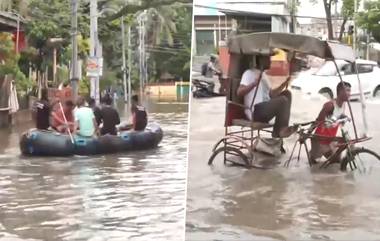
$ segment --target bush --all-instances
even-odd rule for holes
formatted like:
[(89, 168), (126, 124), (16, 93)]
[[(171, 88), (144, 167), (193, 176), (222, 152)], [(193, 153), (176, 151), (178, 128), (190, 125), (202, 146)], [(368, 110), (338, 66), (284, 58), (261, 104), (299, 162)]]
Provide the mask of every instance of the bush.
[(0, 55), (2, 59), (2, 63), (0, 65), (0, 78), (4, 77), (5, 75), (9, 75), (13, 76), (16, 84), (16, 88), (20, 95), (25, 95), (31, 88), (33, 84), (25, 75), (20, 69), (18, 65), (19, 55), (14, 54), (14, 45), (12, 39), (12, 35), (8, 33), (0, 33)]

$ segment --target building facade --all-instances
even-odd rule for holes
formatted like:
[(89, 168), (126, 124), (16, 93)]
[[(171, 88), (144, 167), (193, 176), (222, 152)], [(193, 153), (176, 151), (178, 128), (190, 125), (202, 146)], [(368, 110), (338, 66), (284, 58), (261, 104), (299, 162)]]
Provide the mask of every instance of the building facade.
[(194, 14), (193, 45), (193, 51), (194, 55), (208, 55), (212, 53), (216, 53), (221, 43), (226, 42), (232, 31), (240, 33), (261, 32), (289, 32), (290, 26), (290, 19), (289, 4), (287, 0), (273, 0), (271, 1), (230, 1), (227, 3), (217, 3), (204, 5), (195, 3)]

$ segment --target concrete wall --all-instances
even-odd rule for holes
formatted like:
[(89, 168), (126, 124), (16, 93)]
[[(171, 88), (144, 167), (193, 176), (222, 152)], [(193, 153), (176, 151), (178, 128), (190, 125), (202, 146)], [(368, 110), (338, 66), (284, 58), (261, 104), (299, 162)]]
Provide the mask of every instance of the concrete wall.
[(147, 95), (155, 97), (174, 97), (176, 98), (180, 96), (180, 95), (187, 96), (189, 95), (189, 82), (170, 82), (168, 83), (150, 84), (145, 87), (144, 91)]

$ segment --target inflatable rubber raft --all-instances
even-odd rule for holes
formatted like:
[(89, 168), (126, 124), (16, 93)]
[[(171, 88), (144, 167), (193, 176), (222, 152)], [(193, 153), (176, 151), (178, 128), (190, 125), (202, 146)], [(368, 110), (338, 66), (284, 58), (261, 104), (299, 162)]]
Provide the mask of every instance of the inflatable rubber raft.
[(156, 124), (149, 124), (145, 130), (137, 132), (133, 131), (126, 131), (122, 132), (117, 136), (107, 135), (96, 138), (89, 138), (77, 136), (74, 136), (74, 144), (68, 135), (54, 132), (32, 129), (23, 134), (20, 140), (20, 149), (23, 155), (44, 156), (60, 156), (83, 155), (87, 156), (90, 155), (105, 154), (138, 150), (142, 150), (154, 148), (160, 143), (163, 137), (163, 130)]

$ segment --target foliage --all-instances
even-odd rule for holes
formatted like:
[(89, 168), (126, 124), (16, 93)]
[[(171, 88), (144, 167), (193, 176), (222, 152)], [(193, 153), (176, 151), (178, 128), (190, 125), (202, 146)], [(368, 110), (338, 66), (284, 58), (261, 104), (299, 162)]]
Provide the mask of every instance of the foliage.
[[(327, 25), (328, 33), (328, 39), (332, 39), (334, 38), (333, 34), (332, 17), (332, 7), (333, 7), (335, 3), (336, 5), (338, 0), (322, 0), (325, 12)], [(309, 1), (315, 4), (320, 0), (311, 0)]]
[(79, 91), (78, 89), (79, 95), (84, 96), (89, 96), (90, 90), (90, 82), (89, 78), (85, 77), (86, 78), (82, 78), (82, 79), (79, 83)]
[(126, 4), (122, 9), (115, 14), (110, 17), (109, 16), (109, 20), (114, 20), (124, 15), (126, 16), (130, 14), (134, 14), (140, 11), (141, 11), (152, 8), (156, 8), (165, 7), (169, 5), (172, 5), (176, 3), (190, 4), (192, 6), (193, 1), (191, 0), (143, 0), (139, 1), (134, 1), (131, 3)]
[[(116, 84), (117, 80), (122, 79), (121, 67), (122, 63), (122, 44), (120, 30), (120, 16), (125, 15), (126, 31), (128, 25), (132, 26), (132, 45), (133, 55), (131, 75), (134, 87), (138, 86), (138, 47), (137, 23), (136, 18), (142, 11), (146, 10), (147, 45), (156, 49), (158, 44), (164, 50), (161, 56), (152, 53), (150, 60), (150, 65), (158, 69), (155, 74), (166, 69), (171, 73), (182, 76), (185, 80), (189, 77), (191, 29), (191, 14), (182, 12), (176, 13), (179, 7), (191, 6), (192, 0), (98, 0), (98, 6), (99, 10), (106, 8), (116, 9), (115, 13), (106, 15), (107, 11), (99, 17), (98, 34), (103, 47), (104, 67), (104, 76), (101, 80), (101, 86), (108, 84)], [(71, 0), (0, 0), (2, 6), (20, 11), (24, 6), (28, 5), (26, 16), (29, 20), (26, 26), (26, 32), (30, 48), (22, 53), (19, 63), (26, 75), (31, 61), (33, 67), (39, 70), (45, 70), (46, 66), (52, 66), (52, 50), (47, 43), (48, 38), (64, 38), (63, 44), (58, 50), (58, 63), (62, 65), (68, 65), (71, 59)], [(78, 22), (78, 43), (79, 57), (85, 61), (89, 53), (89, 44), (90, 18), (89, 1), (79, 1)], [(90, 83), (86, 79), (80, 83), (80, 90), (86, 92)], [(60, 79), (68, 76), (68, 72), (59, 68), (58, 73)], [(186, 18), (180, 14), (186, 14)]]
[[(339, 41), (342, 41), (343, 35), (347, 21), (350, 19), (354, 19), (355, 6), (355, 0), (343, 0), (343, 6), (342, 4), (341, 14), (343, 18), (343, 20), (340, 28), (340, 32), (338, 38)], [(357, 6), (361, 5), (360, 4), (360, 0), (357, 0)]]
[(29, 0), (1, 0), (0, 3), (0, 11), (12, 11), (10, 10), (16, 11), (22, 15), (25, 16), (26, 14), (27, 13)]
[[(163, 41), (164, 44), (162, 44), (155, 48), (153, 54), (153, 61), (155, 61), (156, 67), (157, 72), (155, 77), (159, 78), (161, 74), (167, 72), (173, 75), (181, 78), (188, 81), (190, 74), (191, 44), (191, 24), (192, 12), (190, 8), (189, 8), (179, 6), (173, 9), (171, 18), (175, 22), (177, 31), (173, 33), (174, 39), (173, 44)], [(160, 36), (165, 39), (165, 34)]]
[(18, 91), (22, 94), (27, 92), (32, 86), (32, 84), (25, 76), (21, 71), (18, 65), (19, 55), (14, 54), (14, 44), (12, 40), (12, 35), (7, 33), (0, 33), (0, 55), (3, 59), (3, 63), (0, 66), (0, 77), (7, 75), (12, 75), (16, 83), (16, 87)]
[(360, 12), (357, 17), (358, 26), (369, 31), (372, 35), (376, 41), (380, 42), (380, 23), (379, 25), (380, 17), (380, 0), (375, 0), (377, 1), (368, 1), (364, 3), (364, 12)]
[[(29, 4), (29, 15), (31, 20), (26, 26), (26, 31), (29, 43), (39, 51), (39, 57), (36, 64), (38, 69), (40, 70), (44, 69), (44, 63), (52, 62), (48, 58), (51, 53), (51, 48), (48, 47), (47, 42), (48, 38), (63, 38), (64, 41), (59, 56), (67, 56), (66, 53), (71, 42), (71, 7), (70, 0), (62, 0), (58, 1), (52, 0), (45, 1), (41, 0), (31, 0)], [(87, 13), (88, 9), (86, 4), (82, 1), (81, 2), (78, 13), (78, 22), (79, 38), (86, 39), (89, 35), (89, 17)], [(64, 62), (68, 62), (67, 58), (66, 60), (61, 60)]]

